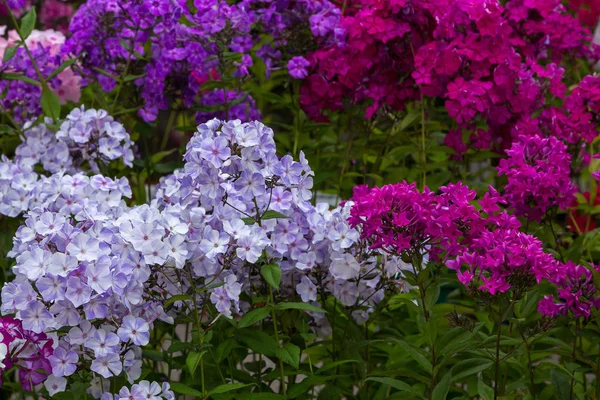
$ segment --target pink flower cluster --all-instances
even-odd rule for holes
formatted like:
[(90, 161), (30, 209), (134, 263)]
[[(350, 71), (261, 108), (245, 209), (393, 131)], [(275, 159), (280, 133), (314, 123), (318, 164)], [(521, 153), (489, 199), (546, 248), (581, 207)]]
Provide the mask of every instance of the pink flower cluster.
[[(564, 70), (559, 65), (566, 57), (593, 58), (595, 50), (590, 45), (591, 33), (565, 11), (559, 0), (511, 0), (504, 8), (498, 0), (469, 1), (429, 0), (348, 0), (340, 25), (347, 31), (346, 44), (320, 48), (306, 57), (312, 65), (301, 89), (301, 103), (311, 118), (324, 119), (323, 110), (337, 111), (343, 109), (343, 99), (366, 105), (366, 118), (372, 118), (378, 110), (402, 110), (408, 101), (420, 101), (423, 96), (443, 99), (448, 113), (459, 125), (446, 136), (446, 143), (460, 154), (468, 148), (461, 137), (465, 131), (472, 135), (471, 140), (476, 148), (505, 148), (512, 137), (518, 137), (515, 126), (531, 119), (533, 113), (546, 105), (546, 96), (563, 99), (566, 87), (563, 81)], [(484, 123), (487, 129), (477, 128)]]
[[(53, 57), (59, 55), (62, 47), (66, 40), (66, 38), (63, 33), (49, 29), (42, 31), (34, 29), (25, 42), (28, 47), (35, 50), (43, 48), (43, 51)], [(60, 84), (57, 88), (52, 88), (59, 98), (62, 104), (66, 104), (69, 101), (78, 102), (81, 95), (81, 89), (80, 85), (81, 77), (75, 74), (69, 66), (57, 75)], [(17, 32), (14, 30), (9, 31), (6, 38), (3, 37), (6, 31), (6, 26), (0, 26), (0, 59), (2, 58), (7, 48), (15, 45), (20, 39)], [(56, 64), (55, 68), (60, 66)]]
[(421, 192), (413, 184), (401, 183), (370, 189), (360, 186), (355, 192), (349, 219), (350, 226), (359, 230), (371, 249), (380, 249), (392, 255), (411, 258), (416, 254), (428, 253), (431, 261), (441, 263), (456, 271), (460, 282), (475, 293), (482, 291), (494, 295), (511, 290), (522, 291), (543, 280), (549, 281), (557, 287), (559, 300), (555, 302), (554, 298), (550, 296), (540, 303), (540, 313), (550, 315), (571, 311), (577, 315), (589, 315), (592, 306), (600, 306), (600, 300), (593, 297), (596, 291), (591, 282), (591, 272), (582, 266), (557, 261), (551, 254), (544, 252), (542, 242), (533, 236), (520, 231), (521, 224), (515, 216), (502, 209), (503, 197), (491, 187), (484, 196), (476, 201), (476, 193), (461, 183), (441, 187), (439, 193), (435, 193), (426, 188)]
[(519, 216), (524, 216), (539, 222), (542, 218), (551, 208), (556, 207), (563, 210), (571, 206), (575, 200), (575, 195), (578, 191), (570, 177), (571, 157), (564, 143), (553, 137), (543, 138), (537, 135), (529, 137), (523, 135), (506, 151), (508, 158), (500, 160), (499, 175), (506, 175), (509, 181), (505, 187), (505, 198), (509, 206)]
[[(48, 337), (45, 333), (37, 333), (23, 328), (21, 321), (9, 316), (0, 317), (0, 373), (5, 370), (14, 367), (18, 369), (19, 380), (23, 388), (28, 391), (31, 391), (33, 387), (45, 381), (52, 369), (49, 359), (52, 355), (54, 351), (53, 346), (54, 341)], [(0, 384), (2, 379), (0, 375)]]

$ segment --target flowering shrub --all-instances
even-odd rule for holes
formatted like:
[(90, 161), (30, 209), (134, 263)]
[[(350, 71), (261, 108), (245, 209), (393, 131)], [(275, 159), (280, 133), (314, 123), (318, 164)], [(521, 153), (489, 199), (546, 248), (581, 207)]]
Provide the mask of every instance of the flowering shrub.
[(0, 368), (3, 396), (33, 395), (38, 398), (124, 400), (192, 398), (211, 399), (600, 399), (599, 245), (597, 232), (599, 163), (598, 140), (598, 77), (591, 71), (599, 56), (579, 2), (572, 2), (579, 20), (557, 0), (456, 1), (388, 0), (309, 1), (255, 0), (162, 0), (2, 1), (0, 53), (0, 209), (2, 257), (0, 263)]

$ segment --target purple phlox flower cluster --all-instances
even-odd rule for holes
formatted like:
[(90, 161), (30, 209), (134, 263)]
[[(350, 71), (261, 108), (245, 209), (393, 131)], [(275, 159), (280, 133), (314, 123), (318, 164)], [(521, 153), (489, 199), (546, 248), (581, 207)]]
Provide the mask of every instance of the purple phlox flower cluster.
[[(43, 200), (28, 212), (24, 225), (18, 229), (10, 256), (16, 258), (16, 265), (12, 268), (16, 278), (2, 288), (2, 313), (14, 314), (23, 321), (23, 327), (37, 333), (67, 330), (69, 334), (59, 337), (54, 355), (49, 358), (52, 374), (47, 384), (55, 391), (65, 389), (65, 378), (73, 374), (80, 360), (91, 360), (90, 370), (104, 378), (123, 375), (132, 383), (141, 375), (141, 346), (148, 344), (152, 325), (156, 318), (172, 323), (173, 319), (164, 312), (160, 288), (150, 290), (151, 267), (159, 261), (163, 263), (169, 254), (164, 248), (160, 255), (144, 246), (146, 232), (152, 239), (152, 244), (167, 234), (169, 217), (147, 206), (129, 209), (120, 197), (131, 194), (128, 184), (97, 175), (90, 178), (82, 174), (72, 175), (55, 174), (47, 180), (40, 195)], [(131, 228), (132, 224), (142, 232)]]
[[(251, 292), (252, 287), (261, 287), (260, 276), (248, 276), (247, 263), (278, 263), (283, 273), (279, 295), (285, 298), (299, 295), (303, 301), (316, 302), (322, 294), (331, 293), (346, 306), (355, 306), (364, 300), (365, 309), (382, 298), (384, 283), (397, 272), (397, 263), (393, 260), (386, 263), (384, 280), (376, 257), (371, 255), (358, 257), (359, 233), (348, 226), (345, 215), (350, 211), (349, 203), (342, 209), (330, 211), (327, 203), (314, 206), (310, 203), (313, 174), (302, 152), (298, 163), (288, 155), (280, 158), (276, 154), (273, 131), (259, 122), (246, 123), (212, 120), (199, 126), (198, 131), (187, 145), (184, 168), (164, 179), (158, 189), (155, 203), (164, 207), (178, 209), (188, 228), (185, 240), (188, 254), (177, 267), (191, 268), (195, 277), (211, 282), (223, 282), (224, 286), (211, 290), (210, 299), (220, 313), (228, 317), (242, 312), (250, 306), (240, 301), (240, 291)], [(188, 284), (183, 281), (172, 294), (181, 294)]]
[(146, 380), (143, 380), (138, 383), (131, 386), (131, 388), (124, 386), (126, 387), (121, 388), (117, 394), (113, 394), (106, 392), (101, 395), (100, 400), (146, 400), (150, 399), (155, 400), (175, 400), (175, 393), (170, 388), (169, 383), (165, 382), (161, 384), (157, 382), (150, 382)]
[[(244, 78), (253, 64), (252, 49), (268, 34), (274, 40), (263, 45), (255, 54), (264, 60), (268, 74), (286, 61), (288, 52), (285, 48), (294, 49), (303, 43), (299, 38), (295, 44), (293, 37), (302, 38), (301, 30), (312, 30), (313, 40), (328, 42), (342, 36), (337, 26), (340, 11), (328, 1), (313, 2), (305, 0), (293, 3), (277, 0), (262, 1), (246, 0), (232, 4), (223, 0), (195, 1), (193, 8), (183, 1), (166, 1), (154, 2), (145, 0), (127, 1), (91, 0), (82, 5), (74, 16), (70, 26), (71, 35), (63, 52), (82, 56), (82, 69), (85, 73), (84, 84), (89, 83), (89, 77), (97, 80), (106, 92), (116, 87), (116, 80), (109, 75), (119, 76), (126, 65), (130, 66), (129, 73), (138, 77), (135, 82), (145, 103), (139, 114), (147, 121), (154, 121), (161, 110), (169, 109), (173, 96), (179, 97), (187, 107), (205, 107), (214, 106), (214, 95), (206, 97), (199, 91), (202, 84), (218, 70), (223, 77)], [(247, 93), (235, 93), (227, 99), (236, 105), (237, 96), (241, 96), (249, 110), (254, 110), (253, 102)], [(223, 68), (223, 52), (239, 52), (240, 58), (226, 60), (227, 68)], [(94, 68), (100, 68), (110, 74), (100, 73)], [(304, 53), (306, 49), (300, 48), (295, 53)], [(182, 15), (188, 22), (182, 22)]]
[[(232, 120), (252, 121), (260, 119), (260, 113), (253, 98), (247, 93), (230, 90), (215, 89), (208, 91), (201, 95), (199, 100), (203, 107), (206, 107), (206, 111), (197, 111), (196, 118), (197, 123), (201, 123), (212, 118), (223, 119), (227, 117)], [(226, 110), (216, 111), (221, 109), (223, 104), (230, 104)]]
[[(72, 110), (62, 123), (56, 134), (56, 139), (68, 147), (69, 152), (75, 163), (76, 168), (86, 161), (93, 172), (99, 172), (98, 163), (107, 164), (111, 161), (119, 159), (127, 166), (132, 167), (134, 156), (132, 149), (134, 145), (128, 133), (120, 122), (116, 121), (104, 110), (89, 109), (85, 110), (84, 106)], [(52, 172), (52, 170), (44, 168)]]
[[(43, 124), (34, 125), (30, 122), (24, 124), (22, 142), (17, 148), (14, 162), (3, 156), (0, 162), (0, 213), (12, 217), (43, 204), (56, 203), (57, 207), (54, 211), (64, 211), (74, 215), (80, 212), (79, 203), (92, 198), (100, 208), (113, 206), (119, 204), (121, 193), (129, 197), (132, 193), (125, 178), (117, 181), (101, 177), (88, 178), (79, 173), (87, 168), (97, 172), (100, 164), (106, 164), (110, 161), (119, 159), (126, 165), (131, 166), (133, 158), (132, 143), (128, 134), (120, 123), (114, 120), (103, 110), (84, 110), (83, 107), (72, 110), (56, 133), (51, 126), (52, 121), (47, 118)], [(39, 164), (44, 170), (56, 174), (49, 177), (38, 174), (35, 168)], [(68, 188), (68, 184), (61, 184), (66, 179), (70, 181), (72, 188)], [(73, 175), (64, 175), (65, 171)], [(103, 198), (107, 204), (101, 203)]]
[(564, 143), (553, 137), (543, 138), (537, 135), (529, 137), (522, 136), (506, 151), (508, 158), (500, 160), (498, 171), (500, 175), (506, 175), (508, 179), (504, 196), (510, 208), (514, 209), (516, 214), (540, 221), (543, 216), (554, 207), (565, 209), (571, 206), (574, 200), (577, 189), (570, 178), (571, 164), (571, 158)]
[(51, 370), (49, 361), (53, 353), (53, 339), (43, 333), (36, 333), (23, 327), (21, 321), (9, 316), (4, 316), (0, 318), (0, 384), (2, 381), (2, 372), (13, 367), (17, 367), (19, 381), (24, 390), (31, 390), (46, 379)]

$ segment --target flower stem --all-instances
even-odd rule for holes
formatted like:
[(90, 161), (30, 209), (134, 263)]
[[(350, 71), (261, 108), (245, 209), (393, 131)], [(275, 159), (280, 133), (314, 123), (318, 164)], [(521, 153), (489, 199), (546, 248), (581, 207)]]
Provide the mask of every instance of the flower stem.
[[(278, 330), (278, 326), (276, 312), (274, 308), (275, 303), (274, 302), (273, 289), (269, 284), (269, 288), (270, 302), (273, 307), (271, 312), (273, 320), (274, 328), (275, 339), (276, 339), (278, 345), (280, 345), (280, 342)], [(280, 392), (285, 395), (286, 393), (285, 376), (284, 372), (283, 363), (281, 359), (279, 359), (280, 378), (281, 384)]]
[[(498, 320), (498, 325), (496, 337), (496, 343), (495, 366), (494, 391), (494, 400), (497, 400), (499, 394), (500, 384), (500, 343), (502, 328), (502, 320)], [(500, 319), (502, 317), (502, 306), (500, 302), (498, 313)]]

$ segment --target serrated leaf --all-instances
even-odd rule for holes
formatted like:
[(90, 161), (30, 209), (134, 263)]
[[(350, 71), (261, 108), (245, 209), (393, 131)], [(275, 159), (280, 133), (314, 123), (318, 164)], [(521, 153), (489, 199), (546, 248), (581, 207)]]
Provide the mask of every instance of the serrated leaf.
[(37, 18), (35, 7), (32, 7), (24, 16), (21, 20), (19, 30), (21, 38), (24, 40), (28, 38), (32, 32), (34, 30)]
[(446, 400), (450, 385), (452, 378), (452, 373), (447, 373), (437, 384), (433, 390), (431, 398), (433, 400)]
[(11, 60), (15, 55), (19, 47), (19, 45), (15, 46), (13, 46), (6, 48), (3, 57), (3, 62), (5, 63)]
[(42, 90), (41, 101), (41, 105), (45, 115), (55, 120), (57, 120), (60, 116), (61, 106), (59, 98), (57, 94), (50, 90), (48, 86), (43, 86)]
[(188, 354), (188, 355), (186, 359), (186, 364), (189, 370), (191, 375), (194, 376), (196, 370), (202, 358), (206, 352), (207, 351), (197, 352), (193, 351)]
[(201, 394), (203, 393), (186, 385), (178, 382), (169, 382), (170, 384), (170, 389), (177, 393), (185, 395), (195, 396), (201, 398), (205, 397)]
[(40, 86), (40, 82), (26, 76), (16, 73), (3, 73), (0, 75), (0, 79), (5, 80), (17, 80), (32, 84), (33, 85)]
[(266, 306), (268, 307), (263, 307), (257, 308), (247, 313), (242, 317), (238, 323), (238, 328), (244, 328), (252, 325), (264, 319), (268, 316), (271, 311), (271, 306)]
[(220, 385), (216, 387), (209, 391), (208, 395), (211, 396), (216, 394), (220, 394), (250, 386), (255, 386), (255, 384), (230, 383), (226, 384)]
[(274, 288), (278, 289), (280, 285), (282, 273), (281, 268), (276, 264), (268, 264), (262, 266), (260, 271), (263, 278), (270, 285)]
[(300, 355), (301, 351), (299, 347), (291, 343), (287, 343), (282, 347), (276, 348), (276, 356), (283, 361), (297, 369), (299, 369)]
[(56, 76), (60, 73), (74, 64), (77, 60), (78, 59), (72, 58), (74, 59), (69, 59), (65, 61), (49, 75), (46, 79), (48, 81)]
[(292, 309), (303, 310), (322, 313), (326, 313), (326, 310), (323, 309), (312, 305), (307, 303), (295, 302), (287, 302), (283, 303), (280, 303), (276, 305), (276, 309), (281, 310)]

